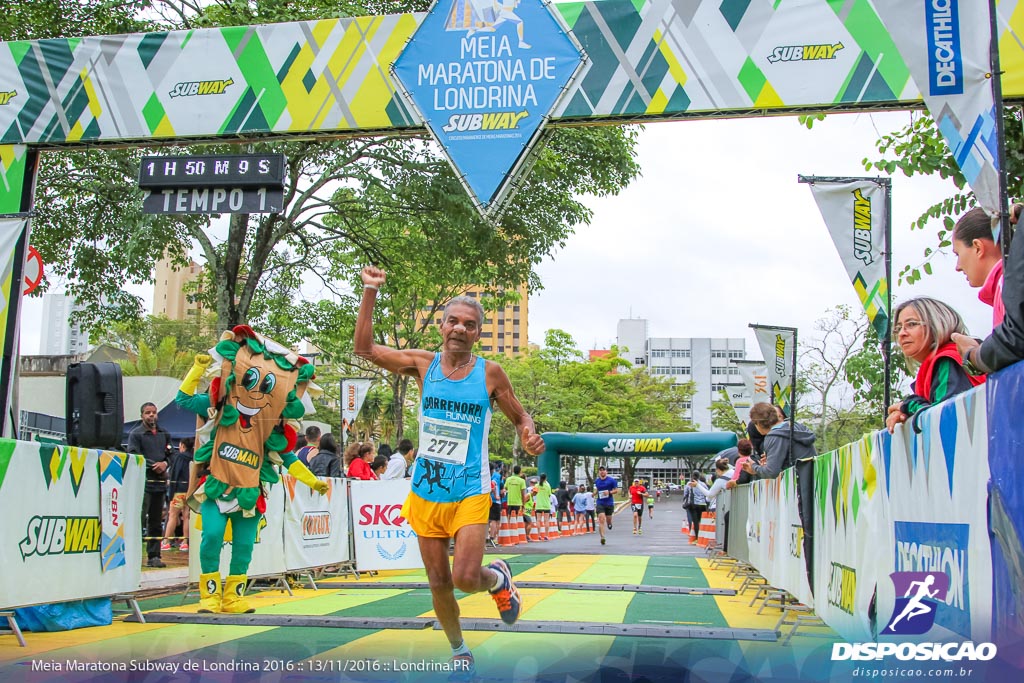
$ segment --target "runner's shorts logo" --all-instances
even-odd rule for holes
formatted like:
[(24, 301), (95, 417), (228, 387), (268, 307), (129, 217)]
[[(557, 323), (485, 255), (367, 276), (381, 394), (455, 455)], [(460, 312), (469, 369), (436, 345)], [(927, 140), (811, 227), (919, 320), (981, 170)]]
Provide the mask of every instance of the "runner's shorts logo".
[(949, 586), (949, 577), (943, 572), (894, 572), (890, 574), (897, 596), (892, 614), (882, 634), (917, 635), (926, 633), (934, 624), (937, 610), (940, 603), (944, 605)]

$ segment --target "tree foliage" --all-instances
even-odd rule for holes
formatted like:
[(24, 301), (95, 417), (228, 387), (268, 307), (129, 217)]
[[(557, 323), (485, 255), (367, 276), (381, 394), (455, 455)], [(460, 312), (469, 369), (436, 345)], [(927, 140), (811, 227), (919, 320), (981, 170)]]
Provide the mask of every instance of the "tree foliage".
[[(923, 261), (916, 265), (906, 264), (898, 274), (898, 282), (914, 283), (922, 277), (922, 271), (931, 274), (931, 259), (937, 251), (951, 247), (952, 229), (958, 217), (976, 203), (974, 195), (966, 185), (966, 181), (933, 119), (925, 113), (912, 113), (911, 122), (901, 130), (880, 137), (876, 143), (879, 156), (874, 159), (866, 158), (862, 161), (867, 171), (881, 171), (891, 175), (898, 170), (908, 177), (919, 175), (935, 175), (952, 181), (956, 189), (954, 194), (928, 207), (910, 226), (910, 230), (922, 230), (938, 221), (936, 249), (929, 247), (925, 249)], [(1007, 185), (1010, 199), (1024, 197), (1024, 131), (1021, 107), (1003, 107)]]
[[(578, 196), (615, 194), (639, 174), (634, 158), (636, 130), (629, 127), (549, 130), (538, 152), (536, 163), (502, 217), (492, 224), (479, 217), (451, 168), (434, 144), (421, 139), (374, 136), (318, 141), (250, 141), (237, 146), (220, 145), (165, 147), (162, 153), (283, 152), (288, 160), (284, 213), (267, 215), (231, 215), (225, 222), (204, 215), (154, 216), (141, 214), (142, 192), (135, 187), (141, 151), (98, 149), (47, 153), (39, 173), (32, 241), (48, 264), (48, 278), (61, 280), (84, 310), (79, 319), (90, 331), (142, 318), (142, 301), (125, 286), (150, 282), (153, 264), (165, 254), (184, 265), (191, 249), (199, 249), (207, 267), (202, 301), (216, 314), (221, 328), (252, 321), (284, 341), (314, 334), (320, 325), (351, 314), (352, 267), (373, 261), (393, 273), (413, 272), (431, 296), (469, 283), (513, 287), (525, 281), (538, 287), (530, 269), (592, 217)], [(194, 28), (426, 9), (426, 2), (360, 3), (313, 0), (303, 3), (274, 0), (164, 1), (154, 2), (155, 22), (164, 28)], [(321, 283), (325, 303), (293, 300), (310, 277)], [(59, 27), (28, 23), (23, 37), (57, 34)], [(99, 9), (106, 3), (83, 0), (82, 5)]]
[[(815, 324), (815, 333), (801, 340), (799, 381), (804, 387), (804, 401), (799, 404), (798, 419), (807, 422), (817, 435), (816, 447), (819, 453), (827, 452), (884, 426), (884, 363), (878, 338), (863, 312), (841, 305), (827, 311)], [(892, 366), (892, 386), (899, 386), (905, 374), (902, 354), (895, 350)]]

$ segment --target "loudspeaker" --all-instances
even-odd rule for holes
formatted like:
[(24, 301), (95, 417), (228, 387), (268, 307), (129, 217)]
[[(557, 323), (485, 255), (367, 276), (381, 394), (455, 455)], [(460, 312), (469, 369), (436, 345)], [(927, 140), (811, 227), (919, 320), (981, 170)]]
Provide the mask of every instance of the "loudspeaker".
[(75, 363), (68, 366), (66, 388), (66, 419), (68, 444), (74, 446), (120, 450), (124, 427), (122, 370), (119, 364), (111, 362), (94, 363)]

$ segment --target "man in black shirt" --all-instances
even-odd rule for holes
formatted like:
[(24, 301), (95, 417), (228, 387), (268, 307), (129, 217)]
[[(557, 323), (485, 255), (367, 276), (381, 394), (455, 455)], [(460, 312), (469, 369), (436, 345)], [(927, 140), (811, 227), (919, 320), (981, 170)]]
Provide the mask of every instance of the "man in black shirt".
[(127, 447), (129, 453), (140, 454), (145, 457), (147, 466), (146, 482), (142, 508), (142, 528), (147, 539), (146, 546), (149, 567), (164, 567), (160, 554), (163, 509), (167, 491), (167, 473), (171, 452), (171, 439), (169, 433), (157, 425), (157, 408), (155, 404), (147, 402), (141, 406), (141, 417), (142, 423), (129, 433)]

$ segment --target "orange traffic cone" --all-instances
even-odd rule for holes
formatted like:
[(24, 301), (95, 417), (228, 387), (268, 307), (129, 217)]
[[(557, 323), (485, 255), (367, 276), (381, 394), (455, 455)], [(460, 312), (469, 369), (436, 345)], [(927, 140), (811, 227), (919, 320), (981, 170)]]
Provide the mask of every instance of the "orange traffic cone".
[(542, 540), (538, 530), (538, 524), (534, 523), (531, 527), (529, 533), (529, 540), (531, 543), (538, 542)]
[(515, 546), (517, 541), (512, 538), (512, 532), (507, 513), (507, 511), (503, 508), (501, 512), (499, 527), (499, 537), (498, 542), (500, 546)]
[(548, 539), (553, 540), (559, 538), (561, 534), (559, 532), (556, 519), (553, 516), (549, 515), (548, 529), (547, 532)]
[(522, 513), (518, 513), (516, 516), (516, 525), (515, 533), (519, 543), (527, 543), (528, 541), (525, 529), (525, 524)]

